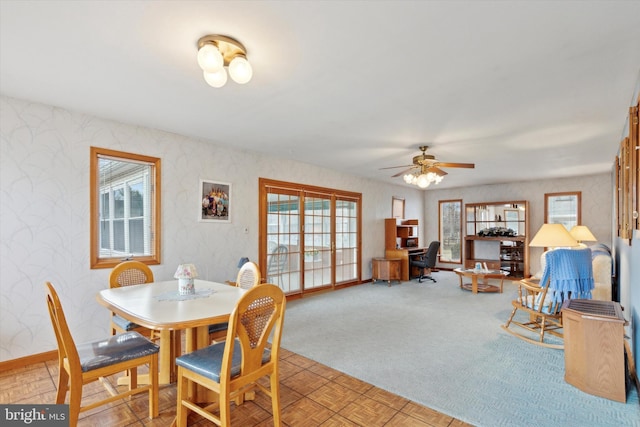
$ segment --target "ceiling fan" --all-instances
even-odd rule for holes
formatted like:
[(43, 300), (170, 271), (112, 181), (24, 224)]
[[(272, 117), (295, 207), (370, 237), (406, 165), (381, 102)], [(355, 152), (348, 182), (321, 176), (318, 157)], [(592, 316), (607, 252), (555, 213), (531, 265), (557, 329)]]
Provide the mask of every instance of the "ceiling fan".
[(420, 146), (419, 148), (422, 152), (422, 154), (413, 157), (413, 163), (414, 164), (381, 168), (381, 170), (387, 169), (406, 168), (401, 171), (391, 176), (396, 177), (407, 174), (421, 175), (431, 172), (441, 177), (448, 173), (440, 168), (447, 168), (451, 167), (456, 168), (473, 168), (476, 166), (472, 163), (459, 163), (441, 162), (436, 159), (434, 155), (428, 154), (426, 152), (429, 147), (427, 146)]

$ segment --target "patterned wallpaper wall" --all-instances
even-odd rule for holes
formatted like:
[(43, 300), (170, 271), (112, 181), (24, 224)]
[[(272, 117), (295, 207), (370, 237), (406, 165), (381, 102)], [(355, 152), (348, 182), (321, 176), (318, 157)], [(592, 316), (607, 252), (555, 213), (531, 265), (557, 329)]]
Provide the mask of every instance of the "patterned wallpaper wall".
[[(611, 173), (602, 173), (589, 176), (567, 178), (548, 180), (530, 181), (478, 186), (463, 188), (430, 191), (426, 193), (425, 209), (426, 227), (426, 241), (438, 239), (438, 200), (463, 199), (463, 204), (470, 203), (510, 201), (511, 200), (525, 200), (529, 202), (530, 217), (529, 232), (532, 238), (544, 222), (544, 193), (553, 193), (575, 191), (581, 191), (582, 207), (581, 214), (582, 224), (588, 226), (600, 243), (604, 243), (612, 249), (611, 223), (612, 219), (612, 196)], [(540, 268), (539, 258), (542, 253), (542, 248), (530, 248), (530, 273), (535, 274)], [(460, 265), (448, 265), (455, 267)]]
[[(406, 198), (406, 218), (417, 218), (424, 226), (422, 232), (427, 241), (437, 235), (437, 199), (462, 198), (466, 202), (517, 199), (528, 199), (532, 205), (531, 228), (537, 228), (542, 222), (542, 204), (544, 192), (579, 190), (583, 192), (583, 220), (600, 240), (610, 242), (610, 181), (608, 175), (542, 182), (519, 183), (424, 192), (402, 184), (391, 185), (338, 173), (306, 164), (259, 156), (231, 148), (233, 141), (226, 145), (214, 145), (205, 141), (143, 127), (110, 121), (50, 106), (0, 96), (0, 326), (0, 362), (55, 349), (55, 340), (46, 309), (43, 282), (50, 281), (57, 287), (76, 341), (80, 342), (104, 337), (108, 332), (109, 312), (95, 301), (96, 293), (107, 286), (108, 269), (90, 270), (89, 265), (89, 146), (96, 146), (162, 158), (162, 264), (151, 267), (157, 280), (170, 280), (178, 263), (195, 262), (203, 279), (222, 281), (234, 278), (237, 272), (237, 261), (242, 255), (257, 260), (258, 234), (258, 178), (262, 177), (363, 193), (363, 280), (371, 279), (371, 258), (384, 255), (384, 218), (391, 217), (391, 196)], [(200, 178), (232, 182), (233, 211), (230, 225), (197, 222), (200, 200), (198, 187)]]
[[(157, 280), (170, 280), (178, 264), (186, 261), (195, 263), (202, 278), (222, 282), (236, 277), (238, 259), (243, 256), (257, 261), (258, 233), (258, 178), (262, 177), (363, 193), (363, 226), (365, 230), (381, 230), (363, 234), (363, 279), (371, 279), (370, 259), (384, 254), (384, 218), (391, 216), (391, 197), (398, 196), (407, 199), (406, 214), (422, 219), (422, 192), (409, 187), (389, 185), (346, 175), (304, 164), (276, 159), (269, 159), (231, 148), (233, 141), (224, 146), (161, 131), (106, 120), (53, 107), (5, 97), (0, 97), (0, 354), (0, 362), (55, 349), (55, 341), (44, 299), (44, 281), (51, 281), (58, 290), (76, 341), (80, 342), (103, 337), (108, 334), (109, 312), (95, 301), (96, 293), (107, 286), (108, 269), (90, 270), (89, 265), (89, 146), (95, 146), (162, 158), (162, 265), (151, 266)], [(200, 178), (232, 182), (233, 209), (230, 224), (216, 224), (197, 221), (201, 200), (198, 189)]]

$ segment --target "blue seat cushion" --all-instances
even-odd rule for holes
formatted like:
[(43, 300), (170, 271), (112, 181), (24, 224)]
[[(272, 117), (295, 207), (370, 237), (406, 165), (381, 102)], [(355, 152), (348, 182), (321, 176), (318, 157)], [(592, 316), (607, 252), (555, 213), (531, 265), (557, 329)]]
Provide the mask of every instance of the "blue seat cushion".
[(209, 329), (208, 330), (209, 334), (216, 333), (214, 332), (226, 331), (228, 328), (228, 322), (223, 322), (225, 323), (221, 323), (209, 325)]
[(112, 315), (112, 322), (114, 323), (124, 331), (130, 331), (140, 326), (135, 323), (130, 321), (129, 321), (118, 315), (114, 315), (113, 317)]
[[(220, 382), (220, 375), (222, 359), (226, 342), (222, 341), (209, 346), (184, 355), (176, 359), (176, 364), (217, 382)], [(241, 347), (238, 339), (236, 338), (232, 357), (231, 378), (240, 374), (241, 366)], [(270, 349), (265, 348), (262, 359), (263, 364), (270, 360)]]
[(80, 360), (82, 371), (86, 372), (115, 364), (158, 353), (159, 346), (150, 341), (137, 332), (133, 331), (115, 335), (105, 340), (91, 342), (78, 345), (77, 349)]

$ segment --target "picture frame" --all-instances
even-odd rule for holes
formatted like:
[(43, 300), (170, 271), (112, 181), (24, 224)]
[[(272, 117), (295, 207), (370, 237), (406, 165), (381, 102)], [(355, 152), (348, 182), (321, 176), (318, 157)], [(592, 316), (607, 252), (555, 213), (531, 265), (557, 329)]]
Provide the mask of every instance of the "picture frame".
[(200, 207), (199, 222), (227, 223), (231, 223), (232, 203), (232, 197), (231, 193), (232, 187), (231, 183), (208, 179), (200, 179), (199, 192)]
[(405, 200), (404, 198), (392, 197), (392, 217), (395, 218), (400, 218), (400, 219), (404, 218), (405, 210)]

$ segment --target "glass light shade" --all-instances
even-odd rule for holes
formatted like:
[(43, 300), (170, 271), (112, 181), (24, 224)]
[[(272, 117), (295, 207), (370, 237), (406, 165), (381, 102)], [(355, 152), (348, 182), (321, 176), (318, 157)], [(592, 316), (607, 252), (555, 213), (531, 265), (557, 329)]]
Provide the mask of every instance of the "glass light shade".
[(250, 81), (252, 77), (252, 68), (250, 64), (246, 58), (242, 56), (237, 56), (229, 63), (229, 73), (231, 77), (236, 83), (240, 84), (244, 84)]
[(587, 226), (581, 225), (576, 225), (569, 231), (572, 237), (579, 242), (588, 241), (597, 241), (596, 237), (592, 233)]
[(427, 175), (425, 174), (420, 174), (422, 175), (418, 176), (416, 183), (420, 188), (425, 188), (429, 186), (430, 185), (430, 181)]
[(403, 177), (405, 183), (410, 184), (412, 183), (414, 176), (415, 175), (409, 174), (405, 174)]
[(212, 44), (205, 44), (199, 49), (197, 57), (198, 63), (201, 68), (206, 72), (210, 73), (214, 73), (219, 70), (223, 68), (224, 64), (224, 60), (222, 55), (216, 46)]
[(560, 247), (573, 247), (578, 246), (578, 242), (576, 241), (562, 224), (543, 224), (529, 244), (532, 247), (549, 247), (553, 248)]
[(205, 71), (203, 72), (205, 81), (211, 86), (215, 88), (219, 88), (224, 86), (227, 81), (227, 74), (224, 68), (223, 68), (218, 71), (213, 73), (209, 73)]

